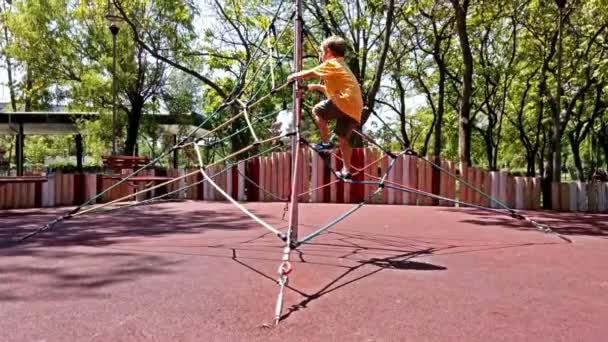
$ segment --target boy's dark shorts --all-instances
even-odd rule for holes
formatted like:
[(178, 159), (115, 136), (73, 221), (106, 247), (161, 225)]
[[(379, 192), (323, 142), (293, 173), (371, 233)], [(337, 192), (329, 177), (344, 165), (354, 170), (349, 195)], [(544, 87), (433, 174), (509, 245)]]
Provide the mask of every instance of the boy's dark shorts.
[(351, 118), (346, 114), (339, 109), (330, 99), (319, 102), (313, 109), (313, 113), (314, 113), (325, 120), (336, 120), (335, 134), (345, 139), (349, 139), (351, 135), (353, 130), (357, 127), (357, 122)]

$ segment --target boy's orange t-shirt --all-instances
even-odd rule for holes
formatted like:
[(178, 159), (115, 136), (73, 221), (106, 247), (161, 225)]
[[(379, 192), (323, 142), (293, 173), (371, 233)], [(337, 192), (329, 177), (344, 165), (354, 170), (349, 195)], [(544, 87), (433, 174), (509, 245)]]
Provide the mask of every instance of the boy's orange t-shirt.
[(311, 70), (324, 81), (326, 90), (326, 95), (339, 109), (360, 124), (363, 106), (363, 102), (360, 87), (354, 75), (345, 63), (343, 58), (332, 58)]

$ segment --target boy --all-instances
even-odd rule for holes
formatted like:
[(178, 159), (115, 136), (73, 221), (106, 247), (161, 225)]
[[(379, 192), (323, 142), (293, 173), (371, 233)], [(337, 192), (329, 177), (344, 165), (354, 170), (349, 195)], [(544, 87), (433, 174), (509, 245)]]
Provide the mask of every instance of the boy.
[(308, 90), (324, 92), (328, 98), (316, 105), (313, 109), (313, 116), (320, 133), (322, 141), (312, 147), (321, 152), (330, 151), (333, 147), (329, 140), (327, 120), (336, 120), (336, 127), (335, 132), (338, 137), (340, 148), (344, 161), (342, 170), (336, 173), (339, 178), (346, 179), (351, 179), (351, 147), (349, 142), (352, 132), (360, 123), (363, 103), (360, 87), (356, 79), (343, 60), (347, 46), (345, 41), (341, 37), (333, 36), (328, 38), (321, 44), (322, 56), (322, 63), (315, 68), (292, 74), (288, 78), (288, 82), (300, 79), (303, 80), (314, 77), (320, 77), (326, 85), (316, 84), (308, 85)]

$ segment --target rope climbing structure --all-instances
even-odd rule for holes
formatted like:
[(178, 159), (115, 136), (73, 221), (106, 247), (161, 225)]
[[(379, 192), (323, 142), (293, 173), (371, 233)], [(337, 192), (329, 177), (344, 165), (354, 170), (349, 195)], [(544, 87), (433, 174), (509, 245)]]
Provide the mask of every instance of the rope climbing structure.
[[(126, 209), (161, 201), (189, 188), (205, 183), (215, 189), (221, 196), (262, 227), (273, 233), (281, 241), (283, 251), (278, 270), (279, 292), (275, 309), (274, 321), (277, 325), (282, 319), (284, 291), (289, 281), (289, 275), (293, 270), (289, 257), (293, 251), (308, 243), (356, 212), (386, 189), (407, 192), (434, 199), (506, 215), (529, 223), (542, 232), (555, 234), (550, 227), (530, 219), (510, 208), (506, 204), (487, 194), (466, 181), (458, 180), (466, 187), (497, 204), (498, 208), (489, 208), (442, 196), (389, 180), (388, 176), (398, 160), (408, 155), (417, 157), (448, 177), (459, 178), (453, 172), (421, 156), (404, 146), (402, 152), (393, 152), (384, 148), (361, 130), (355, 132), (366, 142), (380, 149), (382, 156), (361, 167), (354, 167), (352, 179), (336, 179), (328, 183), (300, 193), (303, 171), (300, 167), (304, 149), (308, 148), (317, 153), (301, 129), (303, 98), (303, 86), (300, 82), (276, 84), (276, 71), (287, 55), (273, 59), (274, 54), (279, 55), (279, 47), (272, 42), (271, 32), (278, 26), (277, 18), (284, 13), (284, 0), (279, 5), (268, 27), (261, 31), (256, 50), (245, 68), (252, 68), (252, 62), (257, 60), (264, 46), (268, 46), (268, 53), (262, 64), (268, 64), (269, 72), (257, 90), (246, 91), (250, 85), (246, 84), (237, 92), (228, 97), (199, 125), (176, 144), (142, 167), (122, 177), (120, 181), (94, 196), (82, 204), (23, 237), (22, 242), (30, 239), (36, 235), (50, 230), (63, 221), (90, 213), (95, 213)], [(235, 165), (280, 150), (290, 150), (291, 168), (289, 197), (276, 196), (239, 171), (245, 180), (285, 204), (288, 224), (286, 229), (279, 229), (256, 215), (236, 200), (214, 180)], [(340, 182), (364, 186), (371, 189), (364, 198), (342, 214), (304, 236), (300, 236), (298, 207), (299, 199), (312, 192), (319, 191)], [(96, 200), (158, 162), (177, 149), (194, 149), (198, 166), (196, 170), (104, 203), (96, 203)], [(293, 97), (292, 126), (278, 134), (267, 136), (272, 120), (282, 109), (266, 114), (256, 114), (256, 108), (277, 93), (287, 91), (292, 85)], [(314, 39), (304, 27), (301, 0), (296, 0), (286, 11), (289, 18), (278, 35), (274, 37), (275, 43), (293, 28), (294, 39), (292, 71), (302, 70), (304, 32), (308, 35), (307, 39), (312, 43)], [(204, 152), (227, 144), (236, 134), (249, 133), (253, 142), (212, 162), (205, 163)], [(133, 198), (200, 173), (203, 179), (142, 201), (128, 202)], [(211, 128), (199, 138), (195, 132), (207, 126), (222, 113), (231, 109), (239, 112)], [(337, 171), (330, 161), (330, 157), (336, 160), (343, 161), (337, 153), (319, 154), (326, 170), (333, 174)], [(380, 176), (374, 168), (380, 160), (388, 158), (388, 165)], [(265, 65), (255, 65), (257, 69), (248, 79), (256, 79)], [(243, 123), (242, 127), (226, 134), (236, 121)], [(225, 165), (223, 169), (212, 173), (212, 168)], [(269, 86), (269, 90), (264, 96), (257, 95)], [(245, 82), (245, 75), (236, 84)], [(246, 153), (250, 156), (246, 158), (239, 157)], [(219, 137), (210, 142), (209, 137)], [(386, 125), (382, 118), (378, 116), (379, 120)]]

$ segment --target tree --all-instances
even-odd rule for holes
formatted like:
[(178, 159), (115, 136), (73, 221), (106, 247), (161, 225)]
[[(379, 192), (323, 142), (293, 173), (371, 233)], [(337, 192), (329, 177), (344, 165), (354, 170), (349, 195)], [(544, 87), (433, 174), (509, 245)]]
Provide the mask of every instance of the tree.
[(483, 139), (489, 170), (497, 171), (498, 156), (505, 113), (509, 99), (508, 95), (514, 80), (521, 70), (514, 70), (518, 57), (518, 34), (521, 29), (518, 21), (518, 17), (521, 7), (516, 0), (505, 4), (491, 3), (483, 3), (477, 7), (474, 16), (477, 29), (473, 31), (475, 61), (477, 68), (475, 83), (475, 101), (473, 105), (474, 113), (471, 118), (472, 128), (478, 132)]
[[(26, 111), (30, 108), (42, 108), (51, 103), (70, 103), (71, 108), (101, 109), (111, 106), (110, 78), (106, 74), (112, 70), (112, 57), (111, 39), (104, 16), (106, 12), (106, 2), (101, 0), (86, 2), (67, 0), (50, 0), (44, 4), (27, 1), (16, 1), (15, 5), (18, 10), (10, 19), (8, 24), (15, 38), (8, 52), (21, 64), (26, 66), (24, 100)], [(151, 61), (148, 54), (135, 43), (129, 32), (122, 30), (118, 36), (118, 68), (116, 73), (119, 89), (118, 105), (127, 115), (126, 137), (123, 152), (130, 155), (134, 153), (137, 142), (140, 121), (147, 101), (158, 93), (163, 84), (165, 67), (162, 63)], [(156, 24), (147, 26), (148, 34), (153, 35), (169, 32), (186, 31), (191, 15), (182, 8), (178, 9), (175, 4), (165, 3), (165, 7), (143, 2), (129, 2), (128, 12), (148, 19), (143, 22)]]
[[(538, 72), (538, 68), (528, 75), (521, 75), (525, 80), (525, 86), (521, 87), (518, 83), (513, 87), (514, 99), (512, 114), (508, 115), (507, 117), (512, 126), (516, 129), (518, 138), (524, 147), (526, 152), (526, 175), (532, 177), (536, 175), (535, 163), (539, 155), (541, 133), (543, 129), (542, 122), (544, 110), (544, 101), (541, 96), (534, 97), (530, 94), (533, 90), (533, 80), (536, 76)], [(538, 110), (533, 109), (538, 106)], [(519, 82), (523, 81), (520, 77)]]
[[(228, 116), (235, 116), (242, 109), (238, 99), (247, 104), (264, 89), (270, 90), (267, 83), (258, 77), (263, 70), (269, 71), (268, 64), (258, 68), (253, 72), (252, 64), (259, 61), (260, 56), (264, 53), (261, 43), (268, 37), (269, 27), (279, 25), (276, 21), (269, 22), (267, 15), (260, 14), (263, 9), (258, 2), (232, 1), (228, 2), (214, 1), (213, 7), (204, 10), (213, 11), (221, 18), (213, 28), (206, 30), (201, 41), (191, 44), (175, 35), (162, 32), (156, 35), (149, 34), (147, 28), (139, 23), (136, 17), (130, 15), (124, 6), (125, 1), (113, 0), (114, 4), (130, 28), (137, 43), (154, 58), (192, 76), (214, 92), (205, 92), (204, 97), (207, 103), (213, 104), (205, 108), (210, 109), (219, 104), (222, 109), (228, 109)], [(251, 133), (234, 134), (245, 126), (243, 120), (236, 120), (230, 124), (231, 148), (235, 151), (252, 143)], [(274, 107), (272, 99), (267, 99), (266, 106)], [(215, 116), (215, 120), (224, 121), (227, 117)], [(275, 63), (272, 57), (269, 63)], [(252, 111), (248, 110), (250, 116)]]
[[(118, 1), (112, 0), (114, 4), (124, 18), (139, 18), (136, 25), (133, 21), (127, 21), (131, 27), (135, 26), (153, 40), (154, 53), (140, 43), (138, 32), (133, 30), (124, 30), (128, 40), (124, 43), (128, 46), (128, 53), (123, 55), (129, 59), (121, 60), (122, 71), (122, 79), (125, 85), (124, 90), (125, 102), (121, 107), (128, 115), (128, 123), (127, 136), (125, 144), (125, 154), (132, 154), (137, 141), (139, 127), (146, 103), (153, 97), (158, 97), (166, 79), (166, 65), (161, 59), (151, 59), (156, 55), (170, 56), (176, 50), (193, 42), (195, 38), (193, 25), (192, 21), (197, 10), (194, 4), (188, 1), (180, 3), (176, 2), (138, 2)], [(181, 61), (179, 56), (176, 60)]]
[[(9, 30), (6, 24), (6, 21), (12, 10), (12, 6), (11, 1), (3, 0), (1, 6), (0, 11), (0, 16), (1, 20), (4, 40), (3, 39), (2, 50), (4, 51), (6, 46), (10, 43), (10, 37)], [(13, 79), (13, 65), (10, 57), (8, 54), (4, 53), (6, 64), (9, 91), (11, 107), (12, 111), (17, 111), (17, 101), (15, 91), (15, 87)], [(11, 161), (15, 138), (11, 135), (5, 137), (4, 136), (0, 142), (0, 149), (7, 146), (8, 153), (7, 160)]]
[(608, 115), (608, 111), (604, 110), (603, 118), (600, 120), (600, 124), (596, 132), (599, 144), (603, 151), (604, 155), (604, 160), (606, 169), (608, 169)]
[(396, 13), (403, 9), (395, 7), (395, 0), (389, 0), (385, 3), (368, 0), (359, 0), (352, 2), (346, 2), (335, 0), (327, 0), (322, 3), (314, 1), (305, 3), (306, 8), (312, 15), (312, 27), (320, 26), (324, 35), (337, 35), (352, 43), (352, 52), (347, 59), (348, 64), (350, 68), (362, 87), (362, 92), (366, 108), (362, 114), (361, 126), (363, 126), (373, 112), (383, 76), (385, 71), (386, 65), (392, 62), (387, 61)]
[[(595, 93), (593, 102), (585, 101), (585, 97), (582, 98), (579, 105), (578, 112), (574, 117), (572, 124), (572, 127), (567, 133), (577, 174), (577, 179), (581, 181), (585, 181), (592, 175), (586, 175), (584, 171), (580, 153), (580, 146), (592, 130), (596, 120), (601, 116), (608, 106), (603, 100), (605, 83), (598, 83), (595, 87)], [(587, 106), (593, 109), (591, 111), (587, 110)]]
[[(431, 136), (434, 135), (433, 146), (433, 156), (440, 157), (442, 148), (442, 128), (444, 123), (446, 83), (448, 77), (456, 78), (448, 69), (447, 54), (450, 49), (454, 19), (447, 7), (440, 1), (436, 0), (432, 2), (416, 1), (418, 14), (409, 18), (404, 16), (404, 21), (409, 27), (411, 34), (409, 38), (410, 44), (420, 51), (411, 51), (415, 68), (412, 72), (412, 76), (421, 91), (425, 96), (433, 114), (433, 122), (427, 133), (421, 153), (425, 156)], [(436, 79), (427, 77), (429, 71), (435, 71), (438, 75)], [(436, 84), (435, 88), (429, 81)], [(437, 88), (436, 93), (431, 90)], [(422, 52), (423, 56), (419, 56)]]
[(456, 28), (462, 53), (464, 67), (463, 74), (459, 113), (459, 158), (461, 163), (465, 163), (471, 166), (471, 131), (472, 123), (470, 122), (471, 100), (473, 90), (472, 86), (473, 80), (473, 59), (467, 29), (467, 15), (469, 8), (469, 0), (450, 0), (454, 8), (456, 21)]

